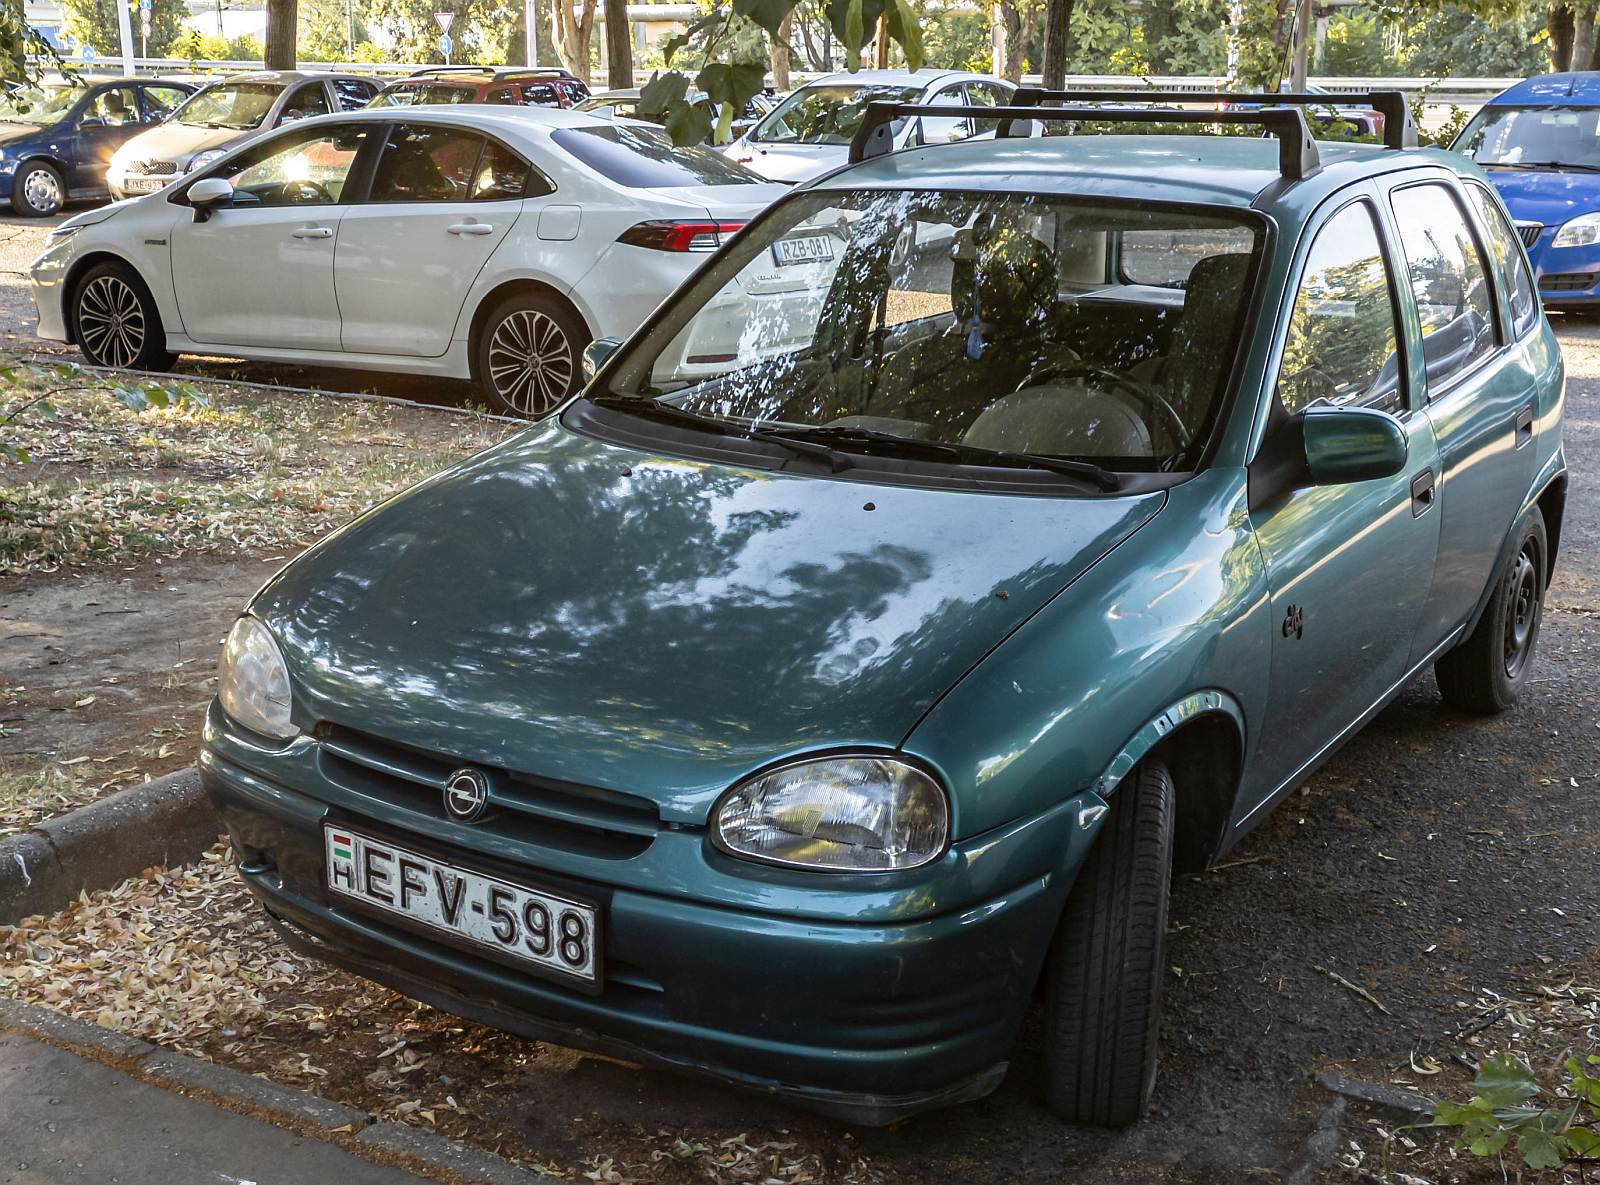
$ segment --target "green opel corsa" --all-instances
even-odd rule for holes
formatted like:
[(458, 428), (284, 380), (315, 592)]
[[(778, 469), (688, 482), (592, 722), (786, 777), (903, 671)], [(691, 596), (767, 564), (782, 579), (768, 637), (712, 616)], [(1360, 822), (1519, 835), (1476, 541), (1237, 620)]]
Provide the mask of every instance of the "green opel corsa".
[[(1169, 879), (1217, 858), (1427, 666), (1448, 703), (1477, 713), (1507, 710), (1527, 679), (1564, 512), (1563, 365), (1515, 231), (1482, 174), (1463, 157), (1418, 149), (1398, 96), (1359, 96), (1388, 108), (1387, 145), (1315, 144), (1294, 95), (1220, 112), (1036, 105), (1083, 98), (1024, 92), (1013, 109), (873, 107), (856, 137), (853, 164), (798, 188), (729, 240), (626, 343), (598, 342), (586, 390), (553, 418), (406, 491), (309, 550), (260, 590), (229, 635), (200, 761), (247, 882), (293, 945), (435, 1006), (528, 1037), (711, 1075), (867, 1124), (984, 1095), (1002, 1079), (1026, 1009), (1040, 1001), (1046, 1101), (1069, 1120), (1120, 1125), (1138, 1118), (1154, 1080)], [(996, 137), (883, 153), (900, 120), (988, 119)], [(1175, 134), (1151, 122), (1258, 125), (1272, 135)]]

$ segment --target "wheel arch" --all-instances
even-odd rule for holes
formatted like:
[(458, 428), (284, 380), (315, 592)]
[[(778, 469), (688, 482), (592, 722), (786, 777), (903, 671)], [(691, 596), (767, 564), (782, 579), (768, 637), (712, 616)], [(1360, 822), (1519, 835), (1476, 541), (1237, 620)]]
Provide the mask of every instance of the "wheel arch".
[(1140, 762), (1155, 755), (1170, 772), (1178, 796), (1174, 834), (1174, 863), (1180, 871), (1201, 870), (1221, 854), (1227, 838), (1243, 774), (1245, 719), (1242, 707), (1230, 693), (1217, 689), (1204, 689), (1181, 698), (1150, 719), (1129, 739), (1096, 781), (1094, 790), (1107, 799)]
[(14, 207), (16, 199), (16, 187), (28, 166), (36, 164), (43, 164), (52, 168), (60, 179), (62, 187), (62, 208), (64, 212), (71, 191), (68, 176), (68, 167), (63, 160), (44, 151), (32, 150), (19, 159), (12, 174), (13, 189), (11, 201)]
[(533, 294), (554, 300), (570, 311), (593, 337), (594, 333), (590, 320), (566, 292), (548, 282), (532, 277), (517, 277), (501, 281), (484, 293), (474, 308), (469, 322), (467, 335), (469, 362), (474, 380), (478, 379), (477, 368), (477, 343), (490, 310), (505, 297), (519, 292)]
[(1545, 487), (1534, 500), (1544, 519), (1547, 537), (1545, 583), (1547, 589), (1553, 577), (1561, 536), (1569, 477), (1567, 471), (1563, 469)]
[[(75, 308), (77, 291), (84, 275), (93, 268), (103, 263), (115, 263), (127, 269), (159, 312), (161, 306), (149, 281), (135, 263), (126, 257), (109, 250), (95, 250), (73, 261), (62, 284), (63, 320), (68, 343), (79, 345)], [(166, 331), (163, 325), (163, 338)]]

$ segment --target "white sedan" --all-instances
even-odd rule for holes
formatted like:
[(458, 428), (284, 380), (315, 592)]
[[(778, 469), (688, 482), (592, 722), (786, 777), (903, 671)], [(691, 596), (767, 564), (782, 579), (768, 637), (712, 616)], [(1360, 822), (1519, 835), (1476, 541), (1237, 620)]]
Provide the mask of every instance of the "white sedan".
[(594, 338), (626, 336), (731, 233), (784, 191), (707, 148), (675, 149), (658, 127), (562, 110), (454, 106), (365, 110), (307, 120), (260, 138), (151, 195), (85, 212), (59, 225), (31, 272), (41, 336), (76, 343), (93, 364), (161, 370), (185, 352), (473, 379), (497, 408), (535, 417), (549, 412), (581, 385), (581, 351)]

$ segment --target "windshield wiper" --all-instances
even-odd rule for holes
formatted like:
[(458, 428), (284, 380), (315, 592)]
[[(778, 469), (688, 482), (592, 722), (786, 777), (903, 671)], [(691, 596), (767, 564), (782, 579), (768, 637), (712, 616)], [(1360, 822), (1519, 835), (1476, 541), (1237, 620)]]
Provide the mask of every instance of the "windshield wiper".
[(1534, 170), (1550, 169), (1589, 172), (1600, 172), (1600, 166), (1574, 162), (1546, 161), (1522, 162), (1489, 161), (1491, 162), (1479, 162), (1485, 167), (1494, 167), (1511, 169)]
[(854, 466), (853, 462), (843, 454), (822, 444), (792, 439), (783, 434), (752, 427), (747, 428), (719, 417), (697, 413), (663, 401), (661, 397), (637, 397), (601, 395), (588, 398), (589, 402), (602, 407), (618, 409), (640, 415), (688, 425), (723, 435), (775, 444), (794, 455), (815, 457), (824, 461), (836, 474)]
[(1107, 492), (1121, 489), (1122, 479), (1115, 473), (1091, 462), (1028, 452), (1000, 450), (965, 444), (920, 439), (860, 427), (819, 425), (767, 430), (771, 434), (843, 444), (863, 444), (891, 449), (905, 456), (941, 456), (968, 463), (1037, 468), (1076, 478)]

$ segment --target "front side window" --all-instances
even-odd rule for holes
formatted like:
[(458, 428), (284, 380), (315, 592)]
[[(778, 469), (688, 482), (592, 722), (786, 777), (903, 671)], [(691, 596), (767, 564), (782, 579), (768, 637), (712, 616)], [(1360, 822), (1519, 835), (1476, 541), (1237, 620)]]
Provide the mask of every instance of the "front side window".
[[(609, 392), (619, 407), (671, 408), (716, 422), (727, 432), (783, 432), (869, 453), (899, 447), (969, 465), (1000, 453), (1029, 453), (1143, 470), (1191, 468), (1224, 400), (1263, 239), (1256, 218), (1242, 213), (1042, 196), (941, 191), (815, 191), (785, 201), (726, 248), (709, 271), (674, 299), (666, 316), (619, 360)], [(1149, 233), (1202, 237), (1218, 249), (1193, 263), (1185, 290), (1130, 286), (1113, 277), (1123, 237)]]
[(618, 124), (553, 130), (551, 140), (583, 164), (620, 185), (631, 188), (643, 188), (764, 183), (765, 179), (710, 148), (699, 146), (677, 148), (663, 130), (638, 124)]
[(361, 108), (371, 100), (376, 89), (374, 85), (365, 81), (349, 79), (337, 79), (332, 84), (341, 110), (347, 111)]
[[(924, 116), (917, 119), (921, 143), (927, 145), (949, 143), (966, 138), (971, 134), (971, 122), (964, 117), (938, 117)], [(955, 86), (943, 90), (927, 101), (932, 105), (963, 105), (965, 100), (965, 87)]]
[(1441, 184), (1422, 184), (1395, 191), (1391, 199), (1421, 324), (1423, 353), (1430, 393), (1495, 349), (1492, 297), (1485, 266), (1460, 204), (1451, 189)]
[(1316, 405), (1376, 407), (1397, 413), (1404, 410), (1398, 337), (1398, 318), (1389, 274), (1370, 207), (1358, 201), (1333, 216), (1319, 232), (1307, 258), (1292, 311), (1279, 373), (1278, 396), (1285, 410), (1294, 413)]
[(474, 88), (445, 84), (401, 82), (390, 85), (367, 105), (374, 107), (392, 107), (422, 105), (440, 105), (466, 103), (471, 101), (475, 93)]
[(523, 105), (542, 107), (562, 107), (561, 97), (554, 85), (546, 83), (524, 83), (521, 88)]
[(484, 141), (479, 134), (457, 129), (432, 125), (399, 125), (392, 130), (383, 148), (374, 176), (370, 198), (373, 202), (448, 202), (469, 200), (473, 193), (476, 167)]
[(302, 85), (289, 98), (280, 118), (286, 121), (331, 113), (321, 81)]
[(278, 83), (255, 83), (219, 84), (199, 91), (174, 113), (173, 120), (189, 125), (242, 130), (257, 128), (264, 121), (283, 89)]
[(1477, 185), (1469, 185), (1467, 189), (1478, 209), (1480, 220), (1485, 229), (1489, 245), (1507, 285), (1514, 332), (1518, 336), (1533, 326), (1538, 317), (1538, 300), (1525, 256), (1517, 237), (1499, 206), (1486, 190)]
[(157, 86), (147, 86), (143, 90), (147, 122), (159, 122), (169, 117), (188, 96), (188, 92), (173, 87)]
[(314, 206), (340, 204), (343, 200), (350, 173), (371, 129), (365, 125), (314, 130), (269, 140), (229, 160), (206, 175), (227, 179), (235, 189), (235, 206)]
[(101, 91), (86, 105), (80, 120), (83, 125), (117, 127), (140, 122), (140, 118), (136, 95), (132, 87), (112, 87)]
[(1600, 107), (1530, 107), (1486, 106), (1470, 121), (1452, 144), (1453, 149), (1468, 155), (1481, 165), (1529, 169), (1571, 169), (1575, 171), (1600, 171)]
[(860, 85), (846, 83), (803, 87), (790, 95), (750, 133), (750, 140), (768, 143), (788, 143), (848, 145), (863, 120), (867, 104), (874, 101), (909, 103), (917, 100), (923, 92), (920, 86)]
[[(1006, 105), (1009, 100), (1009, 93), (996, 84), (987, 82), (977, 82), (967, 84), (966, 91), (968, 102), (976, 106), (992, 107)], [(978, 135), (993, 133), (998, 129), (1000, 120), (978, 119), (975, 123), (975, 131)]]

